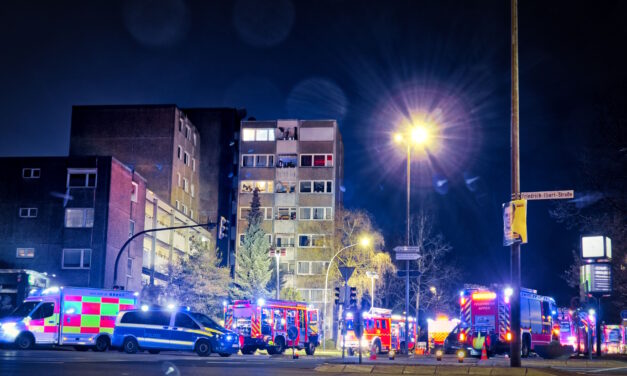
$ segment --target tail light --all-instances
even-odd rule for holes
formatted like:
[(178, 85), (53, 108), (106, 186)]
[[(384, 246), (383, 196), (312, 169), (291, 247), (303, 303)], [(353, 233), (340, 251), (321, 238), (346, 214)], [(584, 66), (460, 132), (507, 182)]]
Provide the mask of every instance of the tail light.
[(512, 340), (512, 336), (511, 332), (507, 332), (506, 335), (506, 339), (507, 341), (511, 341)]
[(461, 342), (465, 341), (465, 335), (464, 333), (460, 333), (459, 336), (459, 341)]

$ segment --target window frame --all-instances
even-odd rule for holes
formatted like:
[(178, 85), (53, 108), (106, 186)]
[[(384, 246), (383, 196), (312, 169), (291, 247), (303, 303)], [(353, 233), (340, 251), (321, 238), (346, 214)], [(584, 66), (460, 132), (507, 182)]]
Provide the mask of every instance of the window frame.
[[(317, 153), (313, 154), (309, 153), (301, 154), (299, 156), (300, 167), (310, 167), (314, 168), (333, 167), (334, 165), (334, 157), (332, 153)], [(317, 166), (315, 161), (316, 157), (320, 157), (321, 155), (324, 159), (324, 166)], [(311, 157), (311, 164), (303, 163), (303, 157)]]
[[(333, 186), (334, 180), (324, 180), (299, 180), (299, 193), (312, 194), (334, 194)], [(322, 183), (324, 188), (323, 192), (315, 192), (315, 183)], [(303, 183), (307, 184), (308, 183), (310, 187), (310, 191), (302, 191), (302, 185)], [(328, 190), (329, 186), (329, 182), (331, 187), (330, 191)]]
[[(299, 207), (299, 220), (303, 220), (308, 221), (306, 220), (316, 221), (333, 220), (333, 207)], [(324, 210), (323, 211), (323, 218), (314, 218), (315, 211), (320, 209)], [(301, 214), (303, 214), (303, 210), (309, 210), (309, 217), (305, 217)]]
[[(258, 187), (258, 183), (265, 182), (265, 190), (259, 190), (259, 194), (274, 194), (274, 180), (240, 180), (239, 194), (252, 194), (255, 187)], [(249, 183), (253, 188), (249, 191), (244, 191), (243, 188), (246, 183)]]
[[(273, 207), (260, 207), (260, 211), (264, 212), (263, 213), (262, 219), (265, 220), (273, 220), (273, 214), (274, 212)], [(239, 219), (242, 220), (246, 220), (248, 215), (244, 215), (243, 211), (245, 210), (249, 210), (252, 208), (250, 207), (240, 207), (239, 210)]]
[[(275, 214), (276, 214), (274, 219), (283, 221), (284, 220), (297, 220), (298, 218), (298, 214), (297, 207), (277, 206), (276, 209)], [(288, 219), (284, 219), (280, 217), (280, 210), (283, 209), (287, 209), (288, 213), (287, 213), (289, 218)]]
[[(38, 208), (36, 207), (20, 207), (18, 211), (18, 214), (20, 218), (36, 218), (38, 215)], [(25, 213), (22, 212), (25, 211)]]
[[(91, 269), (91, 263), (92, 249), (88, 248), (62, 248), (62, 269), (86, 270)], [(80, 251), (80, 267), (71, 267), (65, 266), (66, 251)], [(86, 251), (89, 251), (89, 264), (86, 268), (85, 263), (85, 255)]]
[[(91, 169), (69, 168), (67, 169), (66, 184), (66, 188), (97, 188), (97, 169), (93, 168)], [(70, 185), (71, 175), (85, 175), (85, 185)], [(90, 175), (94, 175), (94, 182), (93, 186), (90, 185)]]
[[(297, 241), (297, 247), (302, 248), (325, 248), (327, 247), (326, 240), (327, 235), (325, 234), (298, 234)], [(309, 244), (311, 245), (301, 245), (301, 237), (307, 237), (309, 240)], [(321, 238), (324, 244), (320, 246), (314, 244), (316, 239), (320, 239)]]
[[(275, 233), (274, 236), (275, 241), (274, 245), (278, 248), (294, 248), (296, 245), (296, 237), (292, 234), (279, 233)], [(278, 240), (279, 238), (283, 239), (287, 238), (287, 244), (283, 244), (279, 245)]]
[(138, 192), (139, 186), (138, 188), (138, 183), (132, 181), (131, 183), (132, 187), (131, 194), (131, 202), (133, 202), (137, 203), (138, 201)]
[[(64, 228), (93, 228), (95, 220), (95, 212), (94, 208), (69, 207), (66, 207), (64, 213)], [(67, 221), (68, 211), (82, 211), (82, 224), (79, 226), (69, 226)], [(91, 226), (88, 226), (88, 220), (87, 222), (88, 214), (87, 216), (88, 211), (91, 211)]]
[[(275, 142), (275, 136), (276, 128), (242, 128), (242, 142)], [(261, 135), (265, 133), (265, 137), (262, 138)]]
[[(240, 159), (240, 167), (245, 168), (271, 168), (275, 167), (275, 154), (253, 154), (247, 153), (242, 155)], [(261, 157), (265, 157), (266, 163), (263, 165), (258, 164), (258, 159)], [(245, 158), (252, 158), (252, 165), (244, 165)]]
[[(22, 178), (27, 179), (39, 179), (41, 176), (41, 169), (39, 168), (22, 168)], [(34, 176), (34, 172), (37, 172), (37, 176)], [(26, 172), (28, 172), (29, 173), (27, 177)]]
[[(16, 248), (16, 258), (27, 259), (31, 259), (35, 257), (35, 248), (31, 247), (20, 247)], [(24, 251), (23, 255), (20, 255), (20, 250)]]

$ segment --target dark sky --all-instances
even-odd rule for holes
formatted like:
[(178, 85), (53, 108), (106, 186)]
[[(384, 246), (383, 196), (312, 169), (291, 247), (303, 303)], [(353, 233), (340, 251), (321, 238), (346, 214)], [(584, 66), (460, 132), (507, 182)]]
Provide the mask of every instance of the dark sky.
[[(181, 106), (225, 106), (243, 108), (258, 119), (295, 118), (337, 118), (345, 144), (345, 172), (346, 206), (370, 211), (386, 235), (388, 249), (402, 239), (404, 215), (404, 172), (402, 156), (390, 146), (390, 133), (409, 110), (426, 115), (441, 127), (441, 145), (427, 161), (413, 163), (414, 211), (421, 205), (430, 206), (436, 211), (438, 227), (454, 246), (454, 257), (464, 268), (467, 282), (503, 282), (509, 277), (509, 249), (502, 246), (501, 203), (509, 198), (510, 30), (509, 1), (413, 1), (315, 0), (239, 1), (16, 1), (4, 1), (0, 13), (0, 86), (1, 94), (0, 155), (63, 155), (68, 153), (71, 106), (75, 104), (128, 104), (175, 103)], [(520, 1), (521, 173), (522, 190), (586, 189), (577, 179), (577, 155), (594, 132), (595, 105), (615, 84), (626, 81), (625, 41), (627, 36), (627, 2)], [(570, 260), (570, 250), (577, 245), (578, 236), (549, 218), (550, 202), (535, 202), (528, 204), (529, 244), (523, 247), (523, 284), (556, 296), (564, 306), (573, 293), (558, 276)], [(432, 180), (448, 182), (436, 191)]]

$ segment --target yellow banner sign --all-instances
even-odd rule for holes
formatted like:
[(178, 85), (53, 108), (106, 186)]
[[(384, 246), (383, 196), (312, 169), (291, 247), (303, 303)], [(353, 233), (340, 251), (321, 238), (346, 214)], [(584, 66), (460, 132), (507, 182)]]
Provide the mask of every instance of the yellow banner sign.
[(503, 205), (504, 240), (503, 241), (504, 246), (508, 246), (516, 243), (527, 244), (527, 227), (526, 222), (527, 200), (522, 199), (511, 201)]

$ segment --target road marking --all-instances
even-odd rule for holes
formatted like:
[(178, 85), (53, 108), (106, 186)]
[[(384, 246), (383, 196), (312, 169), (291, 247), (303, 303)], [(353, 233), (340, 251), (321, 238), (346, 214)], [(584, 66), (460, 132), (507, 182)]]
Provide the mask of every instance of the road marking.
[(596, 373), (610, 371), (614, 371), (618, 370), (627, 369), (627, 367), (617, 367), (615, 368), (603, 368), (590, 371), (588, 372), (591, 373)]

